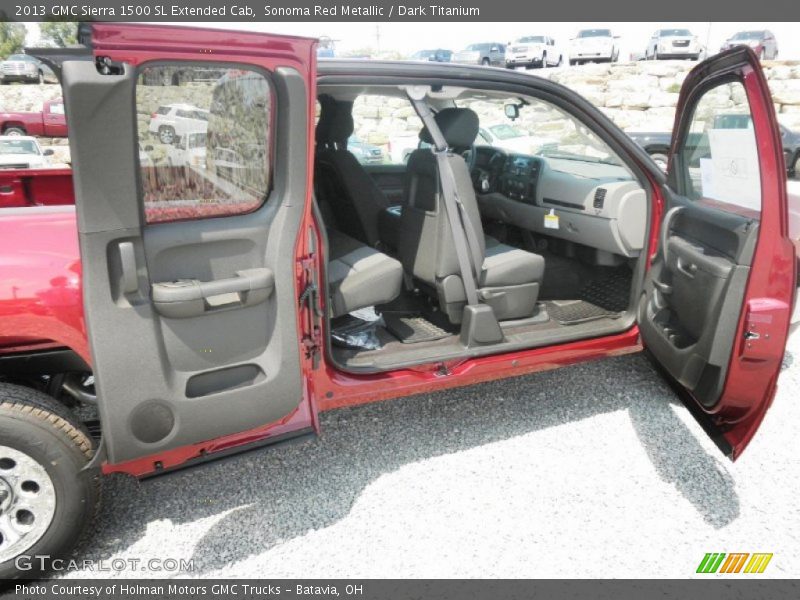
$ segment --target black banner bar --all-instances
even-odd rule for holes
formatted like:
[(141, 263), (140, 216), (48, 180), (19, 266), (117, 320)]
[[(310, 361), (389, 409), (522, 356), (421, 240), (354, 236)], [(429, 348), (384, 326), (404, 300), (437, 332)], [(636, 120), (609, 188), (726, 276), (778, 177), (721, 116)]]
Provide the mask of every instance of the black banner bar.
[(641, 0), (571, 0), (567, 2), (504, 0), (430, 0), (382, 3), (378, 0), (155, 0), (145, 3), (122, 0), (1, 0), (0, 20), (25, 21), (71, 20), (183, 22), (235, 21), (254, 22), (305, 22), (319, 21), (342, 22), (483, 22), (632, 21), (779, 21), (783, 22), (800, 20), (800, 3), (783, 0), (705, 0), (671, 0), (667, 2), (645, 2)]

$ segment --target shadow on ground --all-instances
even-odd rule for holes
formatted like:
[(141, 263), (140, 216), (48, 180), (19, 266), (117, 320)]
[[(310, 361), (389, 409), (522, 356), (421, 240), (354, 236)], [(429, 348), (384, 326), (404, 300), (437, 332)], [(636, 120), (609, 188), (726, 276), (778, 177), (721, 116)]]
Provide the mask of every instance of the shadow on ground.
[(733, 481), (721, 465), (721, 455), (707, 453), (672, 408), (677, 398), (641, 355), (615, 358), (521, 378), (337, 411), (322, 416), (322, 436), (312, 441), (257, 451), (141, 483), (119, 475), (107, 481), (104, 506), (89, 548), (82, 552), (82, 558), (102, 559), (142, 538), (149, 522), (161, 519), (182, 523), (226, 513), (196, 545), (194, 556), (195, 576), (220, 568), (298, 536), (331, 525), (346, 516), (360, 493), (374, 480), (409, 463), (448, 454), (610, 412), (627, 410), (643, 447), (660, 477), (678, 490), (706, 522), (719, 529), (738, 517), (739, 503)]

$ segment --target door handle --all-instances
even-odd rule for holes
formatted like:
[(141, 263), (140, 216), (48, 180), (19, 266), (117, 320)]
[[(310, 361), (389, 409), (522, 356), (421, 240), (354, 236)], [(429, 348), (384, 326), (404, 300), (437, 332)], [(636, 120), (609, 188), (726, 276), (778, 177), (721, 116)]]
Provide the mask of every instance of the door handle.
[(683, 206), (677, 206), (672, 208), (667, 212), (662, 221), (660, 235), (662, 258), (665, 265), (667, 264), (667, 249), (670, 226), (676, 215), (683, 210)]
[(152, 284), (152, 298), (155, 308), (161, 315), (172, 318), (188, 318), (223, 309), (253, 306), (266, 300), (272, 293), (274, 286), (274, 274), (268, 267), (237, 271), (234, 277), (203, 282), (198, 280), (182, 280)]
[(696, 264), (692, 263), (686, 264), (681, 258), (677, 258), (676, 265), (677, 270), (687, 277), (694, 279), (695, 275), (698, 268)]
[(122, 292), (125, 294), (131, 294), (138, 291), (138, 278), (134, 246), (131, 241), (126, 241), (118, 243), (118, 250), (120, 259), (122, 279)]

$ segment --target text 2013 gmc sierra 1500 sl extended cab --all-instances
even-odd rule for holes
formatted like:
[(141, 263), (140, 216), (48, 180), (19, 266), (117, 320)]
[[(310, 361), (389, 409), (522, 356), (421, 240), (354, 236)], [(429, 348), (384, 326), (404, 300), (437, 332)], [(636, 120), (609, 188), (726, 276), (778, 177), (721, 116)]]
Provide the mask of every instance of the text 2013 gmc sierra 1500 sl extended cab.
[[(786, 181), (777, 122), (758, 58), (747, 48), (735, 48), (698, 65), (686, 79), (678, 107), (673, 165), (667, 177), (640, 148), (589, 102), (562, 85), (505, 70), (446, 64), (332, 61), (316, 65), (315, 40), (264, 34), (126, 24), (93, 24), (81, 33), (84, 50), (41, 52), (61, 77), (68, 122), (73, 171), (0, 172), (0, 553), (0, 576), (17, 576), (19, 557), (63, 555), (72, 547), (94, 515), (102, 474), (155, 475), (230, 453), (317, 431), (319, 411), (530, 373), (645, 348), (722, 450), (734, 460), (751, 441), (771, 403), (784, 350), (796, 282), (796, 256), (786, 230)], [(387, 174), (385, 165), (362, 165), (345, 149), (353, 130), (352, 103), (364, 92), (407, 102), (425, 125), (406, 164)], [(532, 155), (475, 143), (480, 127), (475, 104), (493, 108), (492, 123), (534, 110), (572, 132)], [(191, 152), (176, 152), (148, 132), (158, 106), (191, 102), (203, 118)], [(708, 124), (710, 90), (738, 85), (748, 98), (753, 128), (687, 136)], [(210, 59), (221, 76), (203, 85), (150, 85), (167, 80), (158, 69), (208, 68)], [(95, 403), (99, 422), (81, 422), (70, 406)], [(384, 192), (399, 179), (409, 182), (395, 203)]]

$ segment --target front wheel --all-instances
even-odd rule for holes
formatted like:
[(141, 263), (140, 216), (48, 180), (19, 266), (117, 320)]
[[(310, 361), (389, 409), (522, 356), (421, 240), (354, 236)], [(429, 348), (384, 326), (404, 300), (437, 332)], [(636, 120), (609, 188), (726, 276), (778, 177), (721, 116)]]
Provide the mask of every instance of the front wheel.
[(482, 65), (485, 66), (489, 66), (490, 64), (490, 59), (488, 58), (483, 58), (481, 62)]
[(563, 63), (563, 56), (560, 55), (556, 64), (556, 67), (561, 67)]
[(91, 523), (98, 505), (100, 476), (97, 470), (84, 470), (94, 454), (93, 442), (84, 427), (71, 416), (67, 410), (45, 394), (20, 385), (0, 384), (0, 579), (37, 577), (49, 571), (54, 559), (63, 557), (71, 551)]
[(7, 136), (24, 136), (28, 133), (21, 127), (12, 126), (5, 129), (3, 134)]
[(168, 126), (161, 126), (158, 130), (158, 136), (160, 142), (167, 145), (171, 145), (175, 140), (175, 131), (172, 127)]

